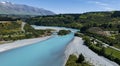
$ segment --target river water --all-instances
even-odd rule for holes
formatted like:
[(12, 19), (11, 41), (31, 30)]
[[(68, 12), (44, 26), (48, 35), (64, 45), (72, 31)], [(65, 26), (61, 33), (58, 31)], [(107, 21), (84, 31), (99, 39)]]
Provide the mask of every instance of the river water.
[(14, 49), (0, 53), (0, 66), (62, 66), (62, 65), (64, 62), (64, 56), (65, 56), (64, 52), (66, 47), (69, 43), (74, 37), (74, 33), (70, 33), (70, 34), (63, 36), (58, 36), (56, 35), (49, 39), (41, 42), (35, 43), (31, 45), (26, 46)]

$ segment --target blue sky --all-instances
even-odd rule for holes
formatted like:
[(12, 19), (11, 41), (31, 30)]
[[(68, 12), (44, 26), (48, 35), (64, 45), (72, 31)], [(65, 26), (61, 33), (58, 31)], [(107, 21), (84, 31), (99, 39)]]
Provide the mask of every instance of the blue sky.
[(14, 3), (20, 4), (24, 4), (36, 7), (42, 8), (53, 11), (53, 12), (58, 13), (80, 13), (94, 11), (107, 11), (120, 10), (120, 0), (0, 0), (1, 1), (8, 1)]

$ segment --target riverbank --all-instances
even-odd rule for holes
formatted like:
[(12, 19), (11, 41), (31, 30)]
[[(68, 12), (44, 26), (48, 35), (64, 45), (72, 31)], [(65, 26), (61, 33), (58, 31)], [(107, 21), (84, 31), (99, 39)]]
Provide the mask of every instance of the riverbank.
[(7, 43), (3, 44), (0, 45), (0, 52), (6, 51), (12, 49), (24, 46), (36, 43), (42, 41), (49, 39), (51, 36), (45, 36), (47, 37), (42, 37), (29, 39), (18, 40), (11, 43)]
[(63, 66), (65, 66), (66, 63), (68, 59), (71, 54), (75, 54), (78, 58), (79, 54), (81, 54), (81, 52), (84, 56), (86, 60), (87, 61), (96, 66), (119, 66), (119, 65), (105, 58), (98, 55), (88, 48), (87, 46), (83, 45), (84, 40), (83, 42), (82, 38), (76, 37), (75, 37), (73, 41), (67, 46), (65, 53), (65, 62)]

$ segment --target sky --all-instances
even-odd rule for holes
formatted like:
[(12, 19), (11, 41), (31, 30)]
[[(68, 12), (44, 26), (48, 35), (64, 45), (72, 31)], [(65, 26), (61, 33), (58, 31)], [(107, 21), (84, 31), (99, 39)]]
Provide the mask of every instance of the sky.
[(95, 11), (111, 11), (120, 10), (120, 0), (0, 0), (0, 2), (4, 1), (8, 1), (16, 4), (23, 4), (32, 6), (40, 8), (43, 8), (54, 12), (58, 14), (67, 13), (81, 13)]

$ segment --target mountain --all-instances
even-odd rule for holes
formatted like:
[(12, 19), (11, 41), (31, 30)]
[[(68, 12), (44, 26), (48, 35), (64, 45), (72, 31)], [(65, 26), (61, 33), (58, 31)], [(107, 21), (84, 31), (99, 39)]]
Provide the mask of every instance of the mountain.
[(26, 5), (18, 4), (14, 4), (10, 2), (0, 2), (0, 14), (9, 14), (22, 15), (52, 15), (56, 14), (51, 11), (47, 10), (46, 10), (42, 8), (38, 8)]

